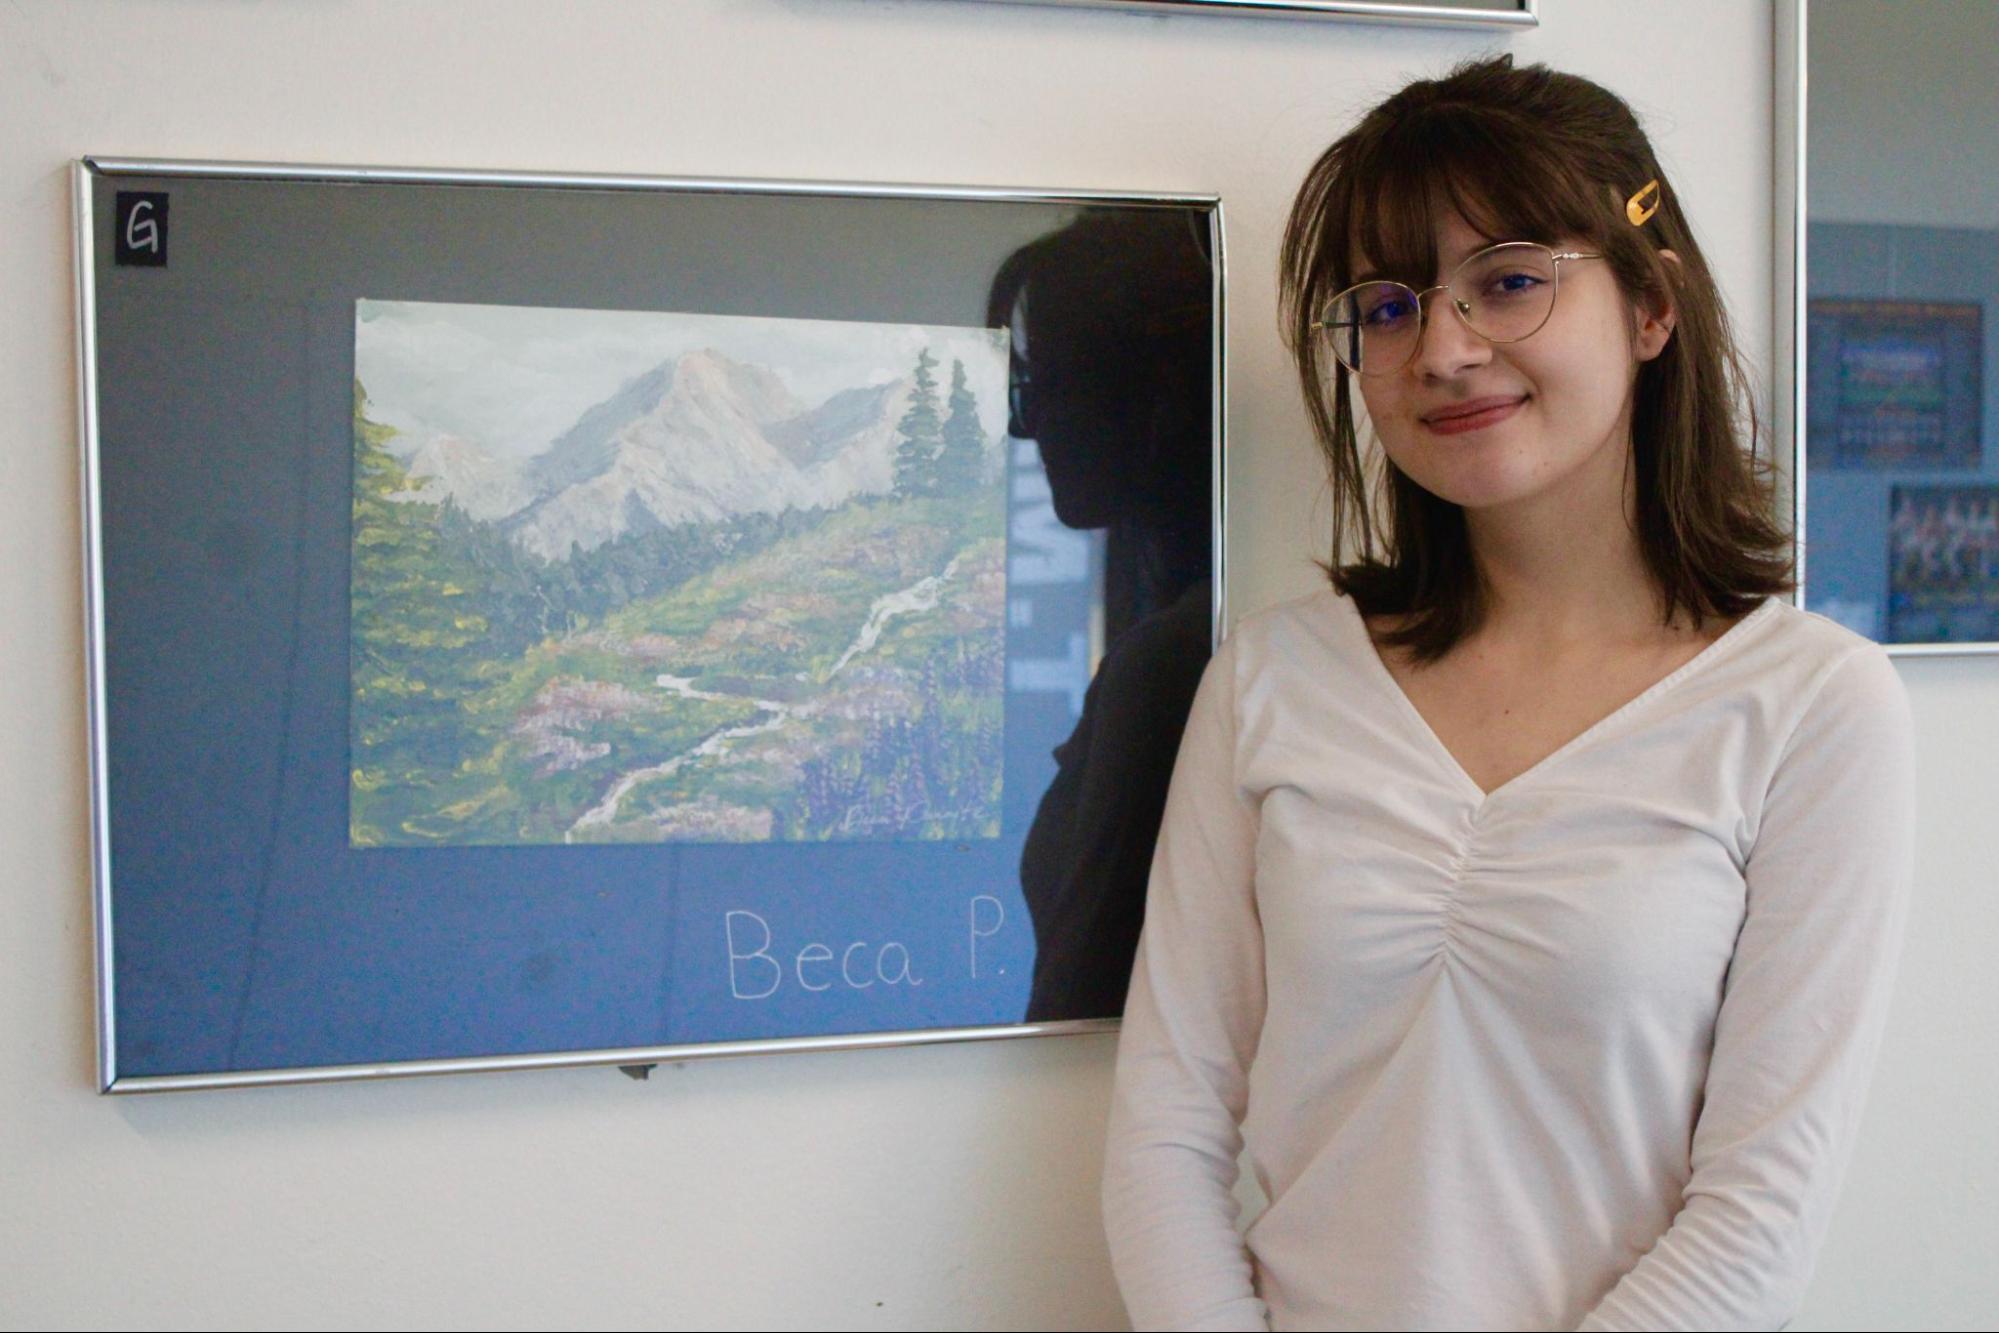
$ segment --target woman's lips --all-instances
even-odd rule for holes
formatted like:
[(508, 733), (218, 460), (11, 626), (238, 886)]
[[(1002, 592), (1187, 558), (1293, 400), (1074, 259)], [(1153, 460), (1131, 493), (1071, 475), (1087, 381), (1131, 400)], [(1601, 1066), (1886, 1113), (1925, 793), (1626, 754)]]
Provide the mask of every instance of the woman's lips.
[(1501, 421), (1512, 415), (1525, 400), (1525, 396), (1483, 398), (1433, 413), (1421, 418), (1423, 424), (1433, 432), (1445, 435), (1454, 435), (1482, 429)]

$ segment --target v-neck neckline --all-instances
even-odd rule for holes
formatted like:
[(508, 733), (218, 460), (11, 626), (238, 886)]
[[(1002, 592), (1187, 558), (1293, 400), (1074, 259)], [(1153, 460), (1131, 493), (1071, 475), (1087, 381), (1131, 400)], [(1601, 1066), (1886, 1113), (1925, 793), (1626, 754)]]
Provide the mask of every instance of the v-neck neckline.
[(1451, 777), (1469, 796), (1477, 809), (1535, 777), (1621, 719), (1729, 651), (1745, 637), (1745, 631), (1770, 616), (1780, 600), (1771, 595), (1688, 660), (1570, 738), (1524, 770), (1488, 791), (1480, 786), (1423, 716), (1386, 664), (1372, 638), (1363, 615), (1350, 596), (1333, 591), (1332, 597), (1342, 605), (1351, 631), (1356, 634), (1370, 673), (1391, 697)]

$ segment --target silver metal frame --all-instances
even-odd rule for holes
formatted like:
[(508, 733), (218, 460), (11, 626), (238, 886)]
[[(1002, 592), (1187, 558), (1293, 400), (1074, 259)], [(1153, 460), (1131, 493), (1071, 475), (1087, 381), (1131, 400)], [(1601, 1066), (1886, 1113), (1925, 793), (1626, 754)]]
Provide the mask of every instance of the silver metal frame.
[(1161, 14), (1190, 14), (1209, 13), (1224, 16), (1322, 19), (1461, 27), (1537, 27), (1539, 0), (1516, 0), (1517, 9), (1501, 11), (1456, 6), (1415, 4), (1402, 0), (1010, 0), (1014, 2)]
[[(1777, 0), (1773, 10), (1773, 47), (1776, 67), (1775, 152), (1778, 201), (1774, 234), (1776, 253), (1775, 347), (1773, 361), (1777, 367), (1775, 439), (1790, 438), (1793, 539), (1798, 605), (1807, 606), (1808, 549), (1805, 538), (1808, 471), (1806, 431), (1809, 183), (1808, 178), (1809, 37), (1810, 0)], [(1939, 643), (1883, 643), (1884, 650), (1895, 656), (1979, 655), (1999, 653), (1999, 641)]]
[(928, 198), (999, 202), (1197, 206), (1212, 209), (1214, 382), (1212, 407), (1213, 567), (1212, 642), (1218, 647), (1227, 622), (1226, 573), (1225, 246), (1222, 200), (1214, 194), (721, 178), (212, 161), (86, 155), (72, 164), (75, 285), (77, 304), (78, 420), (82, 514), (86, 707), (89, 733), (90, 824), (97, 987), (98, 1081), (102, 1094), (325, 1082), (514, 1069), (631, 1066), (793, 1050), (838, 1050), (1118, 1030), (1118, 1018), (590, 1050), (501, 1057), (475, 1057), (162, 1076), (121, 1076), (117, 1073), (104, 662), (92, 183), (93, 175), (629, 190), (778, 195)]
[(1773, 365), (1778, 369), (1773, 386), (1773, 456), (1780, 441), (1789, 440), (1791, 448), (1787, 480), (1791, 490), (1793, 564), (1799, 584), (1793, 600), (1803, 606), (1804, 518), (1805, 325), (1806, 169), (1805, 139), (1806, 17), (1800, 0), (1777, 0), (1772, 13), (1775, 84), (1779, 91), (1773, 116), (1774, 215), (1773, 242)]

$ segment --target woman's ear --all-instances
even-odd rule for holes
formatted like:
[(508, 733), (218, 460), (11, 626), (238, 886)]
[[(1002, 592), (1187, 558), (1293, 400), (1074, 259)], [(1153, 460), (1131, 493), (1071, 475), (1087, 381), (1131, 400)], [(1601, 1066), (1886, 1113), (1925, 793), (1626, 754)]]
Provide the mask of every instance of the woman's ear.
[[(1634, 339), (1634, 353), (1639, 361), (1648, 361), (1658, 356), (1669, 340), (1677, 320), (1677, 308), (1670, 287), (1661, 291), (1640, 306)], [(1676, 287), (1681, 262), (1679, 256), (1671, 249), (1662, 249), (1657, 253), (1673, 271), (1672, 287)]]

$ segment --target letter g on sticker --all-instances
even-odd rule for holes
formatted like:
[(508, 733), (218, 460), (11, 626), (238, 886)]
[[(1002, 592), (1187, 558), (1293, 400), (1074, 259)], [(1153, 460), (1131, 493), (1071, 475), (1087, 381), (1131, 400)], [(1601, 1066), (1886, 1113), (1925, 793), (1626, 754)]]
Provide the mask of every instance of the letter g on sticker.
[(114, 263), (119, 266), (165, 267), (167, 262), (167, 229), (168, 195), (164, 192), (118, 191), (114, 213)]

